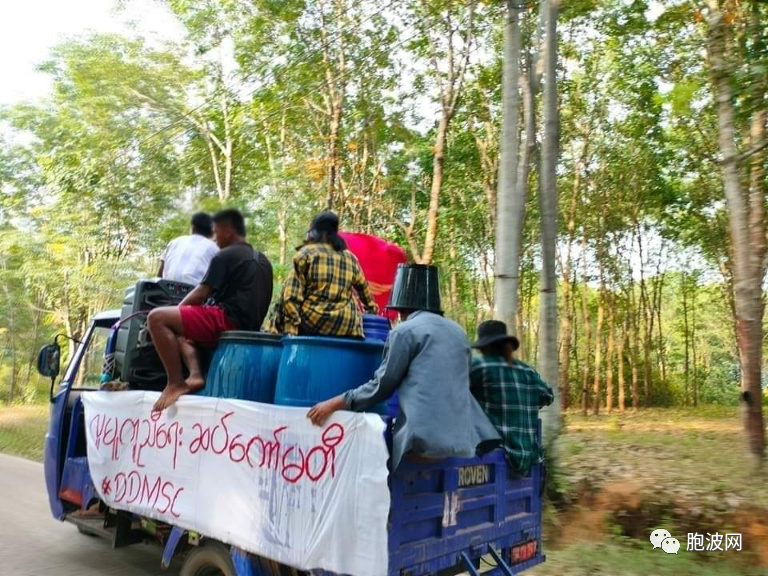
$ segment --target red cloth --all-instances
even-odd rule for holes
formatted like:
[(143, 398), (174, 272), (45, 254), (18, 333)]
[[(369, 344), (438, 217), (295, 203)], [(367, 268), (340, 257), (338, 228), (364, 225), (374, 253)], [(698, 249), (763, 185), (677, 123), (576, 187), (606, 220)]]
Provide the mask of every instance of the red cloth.
[(232, 330), (236, 330), (235, 326), (230, 322), (224, 310), (217, 306), (180, 306), (179, 310), (181, 315), (184, 337), (201, 346), (208, 348), (216, 348), (221, 333)]
[(398, 265), (408, 261), (406, 252), (398, 246), (375, 236), (360, 233), (340, 232), (339, 234), (345, 241), (349, 249), (358, 259), (372, 294), (380, 310), (380, 315), (394, 319), (397, 314), (393, 311), (385, 311)]

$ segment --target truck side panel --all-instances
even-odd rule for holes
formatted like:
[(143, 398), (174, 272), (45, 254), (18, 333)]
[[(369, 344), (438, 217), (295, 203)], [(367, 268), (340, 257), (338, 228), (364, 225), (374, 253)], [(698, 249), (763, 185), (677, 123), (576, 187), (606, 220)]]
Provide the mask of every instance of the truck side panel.
[[(393, 576), (447, 576), (473, 570), (486, 561), (486, 576), (518, 574), (546, 560), (541, 553), (542, 466), (533, 466), (529, 477), (511, 478), (503, 450), (496, 450), (484, 456), (470, 459), (448, 459), (427, 463), (403, 460), (395, 473), (390, 476), (391, 507), (389, 521), (389, 558), (388, 575)], [(237, 576), (296, 576), (308, 574), (234, 548), (232, 554)], [(336, 576), (320, 570), (311, 571), (312, 576)]]
[[(497, 450), (482, 457), (470, 459), (451, 459), (432, 464), (427, 464), (404, 461), (391, 480), (392, 504), (389, 535), (390, 575), (399, 574), (404, 568), (409, 576), (432, 574), (455, 567), (462, 552), (475, 563), (490, 552), (491, 547), (508, 552), (513, 546), (533, 541), (538, 563), (544, 560), (540, 555), (541, 501), (540, 497), (541, 469), (536, 465), (528, 478), (509, 478), (504, 452)], [(513, 559), (504, 557), (508, 565)]]

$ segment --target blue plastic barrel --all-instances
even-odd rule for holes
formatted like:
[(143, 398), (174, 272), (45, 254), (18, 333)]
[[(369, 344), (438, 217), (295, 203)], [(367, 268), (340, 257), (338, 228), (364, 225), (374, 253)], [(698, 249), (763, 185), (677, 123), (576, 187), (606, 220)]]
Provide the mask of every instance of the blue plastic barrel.
[(389, 321), (387, 318), (371, 314), (363, 314), (363, 330), (365, 338), (368, 339), (386, 341), (388, 335), (391, 329)]
[(274, 400), (275, 389), (282, 350), (281, 336), (258, 332), (230, 331), (222, 333), (209, 368), (205, 387), (197, 395), (246, 400), (271, 404)]
[[(366, 340), (377, 340), (386, 341), (391, 329), (390, 323), (388, 318), (370, 314), (363, 314), (363, 329)], [(399, 411), (399, 398), (396, 391), (386, 402), (387, 408), (387, 414), (392, 417), (396, 417)]]
[[(275, 405), (309, 407), (355, 388), (370, 380), (381, 362), (384, 344), (380, 341), (346, 339), (317, 336), (284, 337), (282, 354), (275, 393)], [(388, 412), (386, 406), (383, 402), (369, 411), (385, 414)]]

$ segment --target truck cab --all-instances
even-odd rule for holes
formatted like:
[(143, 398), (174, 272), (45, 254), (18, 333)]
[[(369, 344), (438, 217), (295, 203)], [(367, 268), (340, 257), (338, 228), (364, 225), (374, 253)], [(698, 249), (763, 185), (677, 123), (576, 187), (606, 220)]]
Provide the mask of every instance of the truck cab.
[(87, 459), (85, 432), (80, 395), (88, 391), (99, 390), (102, 374), (105, 348), (113, 327), (120, 320), (121, 310), (109, 310), (96, 315), (68, 363), (60, 382), (55, 384), (60, 371), (58, 363), (60, 356), (57, 342), (42, 348), (38, 365), (42, 374), (51, 377), (50, 405), (49, 422), (44, 445), (44, 473), (51, 511), (56, 519), (63, 520), (70, 514), (83, 507), (87, 507), (88, 502), (83, 502), (83, 489), (74, 482), (69, 469), (65, 478), (65, 466), (68, 459)]

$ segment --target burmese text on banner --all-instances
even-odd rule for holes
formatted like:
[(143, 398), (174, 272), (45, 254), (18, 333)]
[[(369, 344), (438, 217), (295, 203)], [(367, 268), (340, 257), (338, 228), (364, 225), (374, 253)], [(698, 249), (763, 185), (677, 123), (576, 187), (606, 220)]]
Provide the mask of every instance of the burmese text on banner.
[(134, 391), (126, 392), (90, 392), (83, 395), (86, 420), (89, 467), (97, 491), (109, 506), (177, 525), (295, 568), (306, 570), (319, 569), (356, 576), (384, 576), (387, 572), (387, 521), (390, 499), (387, 483), (387, 447), (383, 437), (384, 423), (377, 415), (338, 412), (322, 428), (313, 426), (306, 416), (307, 409), (276, 406), (243, 401), (187, 396), (162, 414), (150, 412), (158, 393)]

